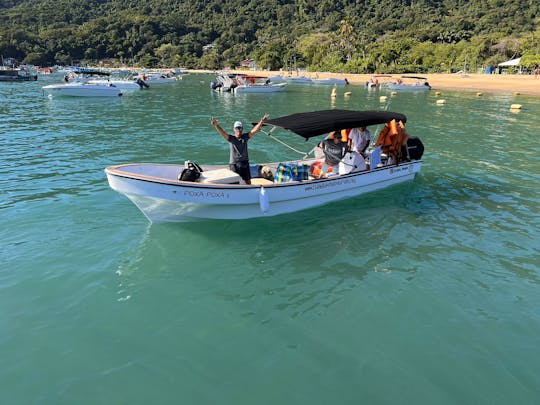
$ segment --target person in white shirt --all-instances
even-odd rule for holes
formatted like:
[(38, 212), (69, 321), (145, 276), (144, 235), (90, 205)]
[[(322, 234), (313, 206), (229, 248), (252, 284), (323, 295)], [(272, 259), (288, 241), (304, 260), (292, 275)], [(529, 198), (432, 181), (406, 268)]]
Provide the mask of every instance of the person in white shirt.
[(349, 134), (349, 143), (351, 150), (355, 151), (359, 153), (365, 157), (365, 152), (370, 142), (371, 138), (369, 130), (365, 127), (359, 127), (351, 130)]

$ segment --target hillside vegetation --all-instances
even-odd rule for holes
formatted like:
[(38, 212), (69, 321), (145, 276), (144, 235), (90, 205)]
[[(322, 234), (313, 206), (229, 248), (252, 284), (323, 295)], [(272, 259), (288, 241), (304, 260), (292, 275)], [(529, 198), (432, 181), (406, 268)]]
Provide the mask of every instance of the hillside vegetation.
[(306, 68), (310, 70), (361, 73), (380, 72), (450, 72), (464, 69), (472, 71), (524, 54), (524, 61), (531, 65), (539, 63), (540, 45), (539, 14), (540, 2), (532, 0), (366, 0), (361, 2), (342, 0), (197, 0), (179, 1), (157, 0), (43, 0), (0, 0), (0, 55), (39, 65), (93, 63), (107, 59), (134, 66), (178, 66), (214, 69), (237, 66), (245, 58), (254, 58), (261, 68)]

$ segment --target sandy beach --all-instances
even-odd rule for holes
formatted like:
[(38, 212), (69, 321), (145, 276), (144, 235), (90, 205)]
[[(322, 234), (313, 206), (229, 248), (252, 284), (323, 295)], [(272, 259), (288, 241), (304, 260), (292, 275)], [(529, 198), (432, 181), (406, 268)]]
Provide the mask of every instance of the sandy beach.
[[(508, 93), (514, 95), (517, 93), (525, 95), (540, 96), (540, 77), (536, 78), (532, 75), (494, 74), (426, 74), (424, 75), (417, 75), (427, 78), (433, 90), (437, 91), (452, 90), (459, 90), (475, 92)], [(368, 82), (371, 76), (370, 74), (349, 74), (331, 73), (299, 72), (300, 75), (323, 78), (329, 77), (346, 78), (350, 83), (357, 84), (362, 84)], [(260, 71), (238, 70), (234, 73), (266, 76), (279, 75), (280, 71)], [(397, 78), (402, 75), (392, 75)]]

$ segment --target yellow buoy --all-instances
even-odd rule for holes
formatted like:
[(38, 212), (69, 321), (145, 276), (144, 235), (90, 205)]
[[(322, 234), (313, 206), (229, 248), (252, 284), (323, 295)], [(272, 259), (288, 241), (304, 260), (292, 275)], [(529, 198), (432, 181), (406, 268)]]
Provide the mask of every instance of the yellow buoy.
[(386, 102), (387, 100), (387, 96), (381, 96), (379, 100), (381, 101), (379, 102)]
[(477, 92), (476, 94), (477, 96), (481, 96), (484, 94), (481, 92)]
[(440, 91), (436, 91), (435, 94), (436, 95), (441, 95), (441, 92)]
[(345, 91), (344, 96), (349, 96), (353, 93), (349, 92), (346, 92)]
[(512, 104), (510, 107), (510, 109), (517, 110), (517, 109), (521, 109), (522, 105), (520, 104)]
[(333, 87), (331, 97), (336, 97), (337, 95), (337, 90), (338, 89), (334, 88)]
[(440, 99), (436, 101), (436, 104), (441, 105), (445, 104), (446, 102), (446, 100), (442, 99)]
[(520, 92), (516, 92), (513, 94), (517, 95), (520, 95)]
[(391, 94), (392, 96), (396, 96), (397, 94), (397, 92), (396, 91), (392, 91)]

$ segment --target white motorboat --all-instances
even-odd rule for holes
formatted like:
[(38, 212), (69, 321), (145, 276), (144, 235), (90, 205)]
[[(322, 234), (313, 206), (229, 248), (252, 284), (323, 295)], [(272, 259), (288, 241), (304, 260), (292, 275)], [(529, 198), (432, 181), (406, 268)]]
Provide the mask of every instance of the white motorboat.
[(37, 81), (38, 75), (36, 71), (27, 66), (11, 67), (4, 66), (0, 66), (0, 82), (9, 81), (17, 82), (26, 81)]
[(370, 90), (376, 90), (385, 87), (393, 80), (393, 76), (388, 74), (375, 74), (370, 77), (370, 79), (365, 84), (367, 89)]
[(211, 83), (211, 89), (221, 92), (248, 93), (271, 93), (283, 91), (287, 85), (287, 82), (273, 83), (270, 78), (262, 76), (227, 74), (219, 74), (216, 79), (217, 81)]
[[(250, 185), (241, 184), (239, 176), (228, 169), (228, 165), (213, 165), (203, 166), (200, 178), (194, 181), (179, 180), (191, 164), (133, 163), (107, 167), (105, 171), (110, 187), (129, 198), (151, 222), (185, 222), (212, 219), (244, 219), (289, 213), (356, 196), (413, 179), (420, 170), (422, 163), (423, 146), (418, 138), (408, 138), (404, 129), (406, 118), (403, 114), (381, 111), (324, 110), (291, 115), (266, 121), (263, 129), (271, 137), (276, 129), (285, 129), (308, 139), (347, 128), (363, 127), (386, 123), (367, 161), (358, 154), (347, 153), (333, 176), (329, 169), (326, 174), (316, 172), (315, 168), (324, 167), (321, 157), (310, 157), (316, 148), (297, 161), (250, 166), (254, 174)], [(387, 160), (380, 152), (386, 152)]]
[(210, 85), (211, 89), (220, 92), (229, 92), (233, 90), (238, 84), (236, 80), (237, 75), (233, 74), (228, 74), (222, 73), (224, 74), (219, 74), (216, 78), (216, 82), (211, 82)]
[(431, 89), (426, 77), (412, 76), (403, 76), (395, 82), (388, 83), (385, 87), (389, 90), (396, 91), (427, 91)]
[(139, 78), (150, 86), (157, 84), (168, 84), (175, 83), (182, 78), (175, 75), (174, 72), (144, 72), (139, 74)]
[(87, 81), (87, 83), (92, 84), (108, 85), (112, 84), (114, 86), (118, 88), (123, 92), (128, 91), (135, 91), (150, 87), (141, 79), (134, 80), (116, 79), (92, 79)]
[(238, 85), (232, 90), (236, 93), (269, 93), (280, 92), (286, 89), (287, 83), (273, 83), (269, 78), (254, 76), (243, 75), (238, 77), (237, 78)]
[(86, 82), (78, 83), (77, 81), (72, 83), (47, 85), (42, 87), (43, 91), (47, 93), (51, 96), (91, 97), (117, 97), (123, 95), (120, 89), (112, 84), (94, 84)]

